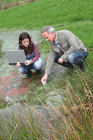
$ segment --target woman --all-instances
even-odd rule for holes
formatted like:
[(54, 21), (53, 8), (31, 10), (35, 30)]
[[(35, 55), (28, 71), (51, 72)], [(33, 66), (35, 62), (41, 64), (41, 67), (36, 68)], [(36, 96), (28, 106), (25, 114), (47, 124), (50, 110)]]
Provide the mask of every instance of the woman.
[(27, 74), (28, 77), (30, 77), (32, 72), (29, 70), (33, 69), (36, 70), (38, 74), (40, 73), (42, 65), (43, 65), (43, 61), (41, 57), (40, 56), (38, 47), (37, 43), (32, 41), (31, 38), (27, 32), (22, 32), (19, 37), (19, 47), (18, 45), (17, 50), (21, 50), (23, 49), (25, 53), (26, 57), (27, 60), (26, 60), (24, 65), (22, 67), (21, 65), (18, 61), (16, 66), (19, 67), (19, 72), (23, 74)]

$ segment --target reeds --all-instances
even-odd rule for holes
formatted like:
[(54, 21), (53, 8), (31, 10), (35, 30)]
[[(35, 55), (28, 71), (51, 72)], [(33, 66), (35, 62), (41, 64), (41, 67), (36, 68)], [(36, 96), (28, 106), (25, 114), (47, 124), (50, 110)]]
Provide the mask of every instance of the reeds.
[[(63, 140), (61, 139), (68, 140), (92, 140), (93, 120), (92, 116), (93, 114), (92, 110), (93, 106), (92, 98), (93, 99), (92, 91), (89, 84), (88, 85), (88, 80), (85, 75), (83, 75), (77, 71), (78, 75), (80, 79), (80, 89), (78, 89), (71, 84), (69, 78), (65, 86), (65, 90), (59, 89), (59, 95), (61, 92), (61, 90), (64, 91), (65, 96), (67, 96), (65, 102), (61, 100), (61, 104), (58, 106), (45, 106), (42, 102), (42, 106), (38, 106), (38, 108), (33, 107), (29, 106), (26, 104), (24, 104), (24, 109), (23, 113), (19, 108), (19, 113), (17, 112), (16, 114), (12, 112), (12, 116), (10, 117), (7, 113), (6, 116), (8, 117), (1, 118), (1, 127), (2, 133), (1, 135), (2, 139), (11, 139), (16, 140), (14, 139), (35, 140)], [(80, 90), (82, 91), (80, 94)], [(6, 122), (6, 123), (3, 122), (7, 121)]]

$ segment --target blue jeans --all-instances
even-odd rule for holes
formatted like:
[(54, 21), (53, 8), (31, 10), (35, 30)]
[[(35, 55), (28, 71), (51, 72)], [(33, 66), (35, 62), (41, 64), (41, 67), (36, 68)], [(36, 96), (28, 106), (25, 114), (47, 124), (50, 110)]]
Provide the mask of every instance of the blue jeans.
[(58, 60), (60, 57), (60, 56), (57, 52), (56, 57), (54, 62), (59, 64), (63, 66), (68, 68), (69, 67), (73, 67), (73, 65), (71, 64), (79, 65), (82, 61), (83, 60), (87, 57), (88, 53), (88, 52), (81, 51), (77, 51), (73, 53), (68, 56), (68, 62), (63, 62), (62, 64), (58, 62)]
[(82, 61), (83, 60), (87, 57), (88, 53), (88, 52), (81, 51), (77, 51), (73, 53), (68, 56), (68, 61), (72, 64), (79, 65)]
[[(29, 65), (28, 66), (24, 65), (19, 68), (19, 72), (25, 74), (28, 72), (28, 68), (29, 70), (33, 69), (36, 70), (40, 70), (43, 64), (43, 60), (40, 56), (39, 59), (35, 62)], [(29, 55), (26, 55), (26, 59), (29, 60), (34, 58), (34, 53), (33, 53)]]

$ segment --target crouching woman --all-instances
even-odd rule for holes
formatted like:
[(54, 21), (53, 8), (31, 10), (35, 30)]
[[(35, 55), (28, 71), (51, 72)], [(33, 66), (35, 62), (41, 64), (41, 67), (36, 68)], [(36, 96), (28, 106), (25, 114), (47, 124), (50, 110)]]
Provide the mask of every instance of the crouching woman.
[(39, 74), (41, 72), (41, 68), (43, 64), (43, 61), (41, 57), (40, 56), (40, 55), (37, 43), (31, 40), (31, 39), (30, 35), (26, 32), (22, 32), (19, 37), (19, 47), (18, 45), (17, 50), (24, 50), (26, 56), (26, 60), (24, 65), (21, 66), (21, 65), (18, 61), (16, 66), (19, 67), (19, 72), (23, 74), (27, 74), (28, 77), (30, 77), (32, 72), (31, 73), (31, 69), (37, 70), (35, 71)]

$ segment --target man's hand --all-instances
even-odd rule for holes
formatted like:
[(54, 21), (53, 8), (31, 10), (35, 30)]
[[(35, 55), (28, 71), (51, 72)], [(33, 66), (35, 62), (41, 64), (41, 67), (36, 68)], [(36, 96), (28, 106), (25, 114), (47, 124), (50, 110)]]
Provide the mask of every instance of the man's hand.
[(31, 64), (31, 60), (26, 60), (25, 63), (25, 65), (30, 65)]
[(58, 60), (59, 63), (63, 63), (63, 61), (60, 57)]
[(16, 65), (17, 67), (21, 67), (21, 65), (18, 61)]
[(41, 81), (42, 85), (44, 80), (46, 84), (48, 74), (46, 74), (42, 77)]

